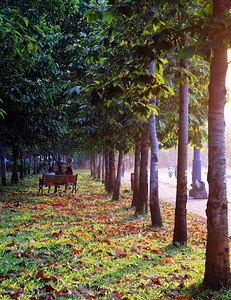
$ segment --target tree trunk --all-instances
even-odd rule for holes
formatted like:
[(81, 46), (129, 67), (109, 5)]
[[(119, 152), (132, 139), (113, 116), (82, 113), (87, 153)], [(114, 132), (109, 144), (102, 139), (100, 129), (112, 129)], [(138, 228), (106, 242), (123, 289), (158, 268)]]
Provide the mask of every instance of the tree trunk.
[[(186, 218), (187, 212), (186, 208), (187, 200), (187, 158), (188, 136), (188, 85), (186, 81), (180, 85), (180, 92), (179, 115), (179, 131), (178, 154), (177, 179), (177, 188), (176, 199), (175, 218), (174, 230), (173, 243), (175, 244), (177, 243), (182, 244), (187, 243), (187, 222)], [(186, 70), (188, 70), (189, 62), (188, 57), (180, 60), (180, 66)]]
[(37, 174), (36, 173), (36, 159), (34, 155), (33, 157), (33, 175)]
[(96, 179), (96, 155), (92, 155), (91, 157), (92, 163), (92, 175), (93, 179)]
[(115, 157), (114, 148), (111, 148), (111, 150), (109, 154), (109, 162), (110, 174), (109, 179), (110, 177), (109, 182), (109, 191), (110, 193), (113, 192), (114, 188), (115, 180)]
[(1, 170), (2, 186), (6, 186), (7, 185), (6, 176), (6, 166), (4, 152), (3, 144), (0, 141), (0, 156)]
[(46, 154), (44, 150), (44, 154), (43, 167), (47, 166), (46, 165)]
[[(209, 134), (208, 147), (208, 157), (209, 165), (208, 172), (209, 194), (206, 211), (207, 217), (207, 232), (206, 261), (203, 285), (216, 290), (229, 286), (231, 278), (230, 271), (229, 244), (228, 235), (228, 208), (226, 184), (226, 170), (225, 147), (225, 128), (224, 113), (226, 90), (226, 74), (228, 65), (227, 54), (228, 47), (222, 43), (219, 47), (214, 49), (214, 55), (211, 62), (210, 73), (209, 96), (209, 104), (208, 127)], [(225, 6), (226, 0), (214, 0), (213, 5), (214, 17), (223, 15), (227, 9)]]
[(134, 174), (134, 186), (133, 195), (132, 206), (136, 207), (137, 208), (138, 199), (139, 195), (139, 188), (140, 170), (140, 162), (141, 158), (140, 153), (140, 133), (139, 129), (138, 129), (135, 136), (135, 157)]
[(105, 151), (103, 152), (102, 167), (102, 182), (104, 185), (105, 181)]
[(19, 169), (20, 173), (20, 179), (23, 179), (24, 178), (23, 174), (24, 176), (23, 171), (23, 152), (21, 148), (20, 150), (20, 171)]
[(92, 154), (90, 160), (90, 164), (91, 178), (93, 175), (93, 165)]
[(113, 200), (119, 200), (120, 190), (121, 183), (122, 171), (123, 163), (124, 151), (120, 149), (119, 151), (118, 166), (117, 173), (117, 177), (115, 181), (114, 187)]
[(148, 187), (148, 132), (142, 131), (141, 134), (141, 154), (140, 173), (139, 188), (138, 201), (136, 209), (136, 213), (139, 214), (147, 213), (147, 207)]
[(18, 183), (18, 161), (19, 151), (19, 147), (17, 146), (13, 146), (13, 167), (11, 179), (11, 183), (16, 184)]
[(29, 158), (28, 156), (29, 159), (28, 170), (28, 175), (30, 175), (31, 165), (31, 154), (29, 154)]
[(109, 187), (110, 177), (110, 173), (109, 158), (109, 152), (107, 151), (105, 151), (105, 188), (108, 193), (109, 191)]
[[(151, 149), (150, 171), (150, 207), (152, 226), (162, 226), (162, 219), (160, 211), (159, 201), (158, 184), (158, 161), (159, 163), (158, 156), (158, 143), (156, 130), (155, 121), (155, 114), (152, 112), (149, 118), (149, 134)], [(155, 107), (156, 103), (156, 98), (152, 97), (150, 100), (150, 104), (154, 105)]]
[(26, 153), (24, 149), (23, 154), (23, 173), (25, 177), (26, 175)]
[(98, 158), (97, 173), (97, 180), (100, 180), (101, 176), (101, 154), (98, 154)]
[(34, 169), (33, 173), (34, 175), (38, 173), (38, 156), (34, 156)]

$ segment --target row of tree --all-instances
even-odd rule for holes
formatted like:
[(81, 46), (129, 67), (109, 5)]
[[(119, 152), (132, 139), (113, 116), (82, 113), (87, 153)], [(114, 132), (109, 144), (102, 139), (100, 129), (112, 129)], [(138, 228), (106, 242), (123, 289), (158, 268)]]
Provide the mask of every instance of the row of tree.
[[(225, 162), (224, 133), (225, 79), (227, 67), (227, 51), (230, 41), (230, 5), (224, 0), (203, 1), (167, 0), (158, 1), (116, 0), (101, 1), (99, 4), (92, 1), (63, 0), (22, 2), (14, 0), (8, 0), (6, 5), (0, 5), (1, 18), (0, 35), (0, 63), (5, 72), (0, 74), (1, 83), (0, 96), (4, 118), (0, 120), (1, 140), (1, 147), (12, 147), (15, 165), (15, 170), (12, 175), (12, 182), (17, 182), (17, 160), (20, 150), (31, 152), (40, 151), (46, 144), (46, 154), (51, 149), (59, 149), (63, 154), (83, 151), (96, 155), (104, 153), (105, 171), (105, 187), (109, 192), (113, 191), (114, 199), (118, 199), (121, 165), (123, 154), (135, 147), (135, 159), (133, 204), (137, 213), (147, 213), (148, 186), (147, 171), (148, 147), (151, 146), (150, 207), (153, 225), (162, 226), (159, 204), (158, 187), (158, 148), (178, 146), (178, 172), (175, 223), (173, 244), (187, 243), (187, 217), (186, 213), (187, 191), (187, 144), (200, 146), (207, 137), (207, 108), (209, 107), (208, 121), (209, 163), (209, 196), (207, 212), (208, 222), (208, 236), (204, 285), (216, 289), (227, 285), (230, 279)], [(115, 179), (114, 152), (120, 153), (117, 177)]]

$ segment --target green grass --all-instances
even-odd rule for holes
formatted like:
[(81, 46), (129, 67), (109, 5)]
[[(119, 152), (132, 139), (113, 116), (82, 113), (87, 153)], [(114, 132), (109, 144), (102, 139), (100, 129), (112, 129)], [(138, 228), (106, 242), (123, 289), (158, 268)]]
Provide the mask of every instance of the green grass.
[(132, 194), (125, 192), (126, 187), (122, 186), (120, 201), (113, 202), (110, 195), (106, 193), (102, 184), (91, 179), (89, 173), (85, 171), (79, 171), (77, 195), (63, 193), (38, 195), (38, 177), (28, 177), (17, 185), (1, 187), (0, 191), (2, 204), (0, 235), (0, 299), (135, 299), (231, 299), (231, 292), (227, 291), (212, 292), (201, 288), (204, 273), (206, 233), (205, 221), (189, 213), (188, 217), (188, 246), (173, 248), (172, 239), (174, 221), (174, 208), (168, 204), (161, 203), (161, 209), (164, 227), (160, 228), (150, 228), (150, 215), (144, 216), (135, 216), (134, 211), (131, 207)]

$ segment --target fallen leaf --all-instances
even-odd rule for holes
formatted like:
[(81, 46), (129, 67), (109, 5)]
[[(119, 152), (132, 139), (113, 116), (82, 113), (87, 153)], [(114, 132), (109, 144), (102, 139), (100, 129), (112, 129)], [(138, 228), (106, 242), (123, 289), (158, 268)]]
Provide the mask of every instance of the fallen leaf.
[(159, 261), (161, 262), (166, 263), (171, 263), (171, 260), (168, 258), (163, 258)]

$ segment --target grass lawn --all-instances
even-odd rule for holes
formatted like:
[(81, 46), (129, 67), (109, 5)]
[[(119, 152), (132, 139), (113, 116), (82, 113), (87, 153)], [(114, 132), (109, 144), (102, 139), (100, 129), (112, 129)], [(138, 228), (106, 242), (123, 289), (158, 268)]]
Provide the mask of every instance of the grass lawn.
[(111, 196), (106, 193), (102, 184), (91, 179), (88, 171), (78, 171), (78, 187), (76, 195), (69, 193), (65, 194), (61, 191), (56, 194), (46, 194), (47, 188), (44, 195), (38, 195), (38, 177), (28, 177), (17, 185), (5, 187), (0, 187), (1, 205), (0, 240), (0, 299), (128, 299), (231, 299), (231, 291), (224, 291), (214, 292), (202, 289), (200, 285), (203, 279), (205, 260), (206, 226), (205, 221), (188, 213), (188, 246), (172, 248), (172, 240), (174, 221), (174, 208), (168, 204), (161, 202), (161, 209), (164, 228), (150, 228), (150, 216), (134, 216), (134, 210), (131, 206), (132, 195), (122, 185), (120, 201), (116, 202), (111, 201)]

